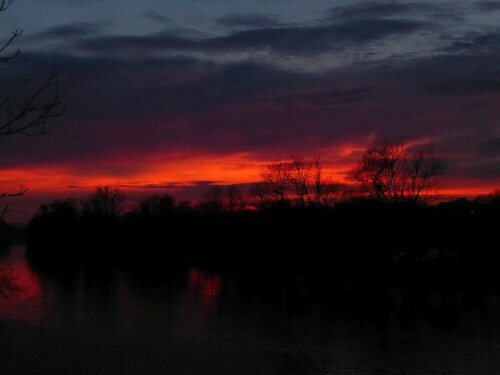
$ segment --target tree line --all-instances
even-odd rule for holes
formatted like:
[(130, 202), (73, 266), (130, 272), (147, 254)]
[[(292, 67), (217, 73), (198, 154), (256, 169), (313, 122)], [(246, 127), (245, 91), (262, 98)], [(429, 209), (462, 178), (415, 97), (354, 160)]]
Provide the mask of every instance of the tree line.
[[(285, 204), (297, 206), (324, 206), (331, 207), (340, 201), (351, 198), (365, 198), (381, 202), (420, 203), (436, 197), (439, 193), (440, 179), (445, 170), (445, 162), (433, 150), (432, 145), (425, 145), (418, 149), (412, 150), (401, 142), (389, 141), (376, 142), (365, 151), (356, 166), (347, 172), (347, 184), (336, 181), (331, 172), (325, 168), (319, 155), (311, 159), (296, 155), (287, 160), (280, 160), (267, 163), (260, 175), (262, 180), (251, 187), (249, 196), (250, 202), (259, 207), (263, 207), (278, 204)], [(234, 196), (234, 190), (230, 193)]]
[(437, 196), (439, 185), (439, 179), (444, 169), (444, 161), (435, 155), (430, 144), (411, 152), (402, 143), (387, 141), (374, 144), (365, 151), (357, 165), (347, 173), (347, 179), (353, 183), (349, 185), (337, 182), (330, 171), (325, 168), (319, 156), (309, 159), (299, 155), (293, 155), (290, 159), (267, 162), (260, 174), (262, 180), (252, 185), (246, 197), (237, 186), (213, 186), (206, 190), (201, 199), (197, 203), (187, 202), (176, 203), (174, 198), (167, 194), (147, 197), (138, 203), (136, 207), (126, 209), (126, 198), (120, 190), (107, 185), (98, 187), (87, 199), (79, 202), (74, 200), (58, 201), (41, 207), (41, 214), (48, 213), (68, 205), (88, 216), (115, 217), (126, 211), (155, 216), (160, 216), (177, 208), (211, 212), (224, 211), (238, 211), (246, 209), (258, 209), (281, 205), (300, 207), (332, 207), (339, 202), (354, 199), (365, 199), (382, 202), (405, 203), (420, 203)]

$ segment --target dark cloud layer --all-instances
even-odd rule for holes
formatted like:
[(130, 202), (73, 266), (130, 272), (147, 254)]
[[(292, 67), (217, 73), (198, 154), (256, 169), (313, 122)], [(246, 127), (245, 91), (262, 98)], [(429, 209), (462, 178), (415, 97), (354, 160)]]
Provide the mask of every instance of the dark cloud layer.
[(423, 28), (424, 24), (420, 22), (411, 20), (392, 20), (368, 19), (361, 21), (347, 21), (330, 25), (306, 27), (288, 27), (265, 29), (260, 29), (237, 32), (226, 37), (214, 38), (205, 42), (203, 48), (209, 50), (246, 50), (258, 48), (265, 48), (279, 53), (305, 55), (325, 52), (329, 50), (337, 50), (352, 46), (362, 45), (394, 35), (403, 34), (410, 34)]
[[(191, 37), (170, 31), (142, 36), (110, 36), (100, 25), (81, 23), (54, 27), (39, 35), (40, 40), (63, 38), (72, 47), (54, 54), (50, 51), (26, 52), (0, 72), (1, 87), (14, 87), (19, 83), (36, 86), (52, 63), (58, 64), (68, 114), (51, 125), (52, 131), (48, 136), (35, 138), (12, 138), (2, 144), (0, 162), (1, 168), (58, 166), (81, 170), (83, 174), (112, 175), (126, 182), (128, 173), (140, 171), (151, 155), (227, 155), (244, 152), (261, 161), (298, 153), (307, 155), (345, 145), (367, 144), (376, 137), (415, 142), (435, 141), (437, 151), (450, 157), (449, 176), (482, 179), (500, 178), (498, 165), (500, 117), (500, 34), (495, 30), (478, 30), (441, 42), (447, 45), (430, 53), (401, 55), (387, 53), (379, 60), (358, 62), (322, 69), (290, 69), (306, 60), (314, 64), (317, 58), (330, 53), (349, 53), (361, 47), (388, 45), (393, 48), (391, 41), (411, 40), (432, 28), (439, 31), (434, 21), (419, 16), (424, 12), (436, 14), (444, 5), (391, 2), (366, 2), (330, 10), (327, 15), (307, 24), (280, 24), (276, 18), (255, 14), (231, 14), (218, 18), (217, 23), (231, 31), (217, 36)], [(178, 187), (180, 183), (142, 184), (150, 188)], [(146, 18), (169, 22), (157, 13), (146, 13)], [(199, 187), (218, 183), (208, 180), (189, 183)], [(271, 59), (261, 60), (256, 52), (270, 52)], [(344, 156), (351, 161), (359, 154)]]
[(216, 20), (216, 24), (219, 26), (231, 28), (268, 28), (280, 26), (280, 22), (276, 16), (267, 15), (255, 13), (248, 13), (246, 14), (227, 14), (221, 17)]
[(493, 31), (495, 32), (474, 33), (466, 37), (456, 41), (449, 46), (448, 51), (454, 53), (470, 53), (474, 54), (483, 53), (498, 53), (500, 45), (500, 31)]
[(110, 53), (117, 52), (121, 53), (146, 52), (183, 52), (181, 51), (226, 53), (233, 52), (245, 52), (259, 50), (269, 50), (278, 54), (291, 55), (307, 55), (324, 53), (329, 51), (342, 50), (349, 47), (363, 46), (368, 43), (382, 40), (391, 36), (410, 34), (422, 29), (426, 25), (420, 21), (406, 20), (390, 20), (369, 19), (360, 21), (347, 21), (331, 25), (304, 27), (299, 26), (272, 28), (255, 29), (235, 32), (226, 36), (194, 40), (181, 37), (167, 33), (162, 33), (150, 36), (138, 36), (106, 37), (84, 40), (79, 47), (87, 51), (97, 53)]
[(477, 3), (477, 7), (482, 11), (486, 12), (500, 10), (500, 1), (478, 1)]
[(460, 12), (456, 4), (442, 4), (430, 2), (408, 2), (402, 3), (395, 1), (366, 1), (343, 6), (333, 7), (329, 12), (329, 17), (333, 19), (343, 19), (347, 18), (352, 19), (381, 18), (410, 15), (426, 13), (443, 16), (458, 16)]
[[(494, 54), (485, 59), (469, 54), (445, 55), (409, 60), (394, 59), (366, 65), (315, 73), (294, 72), (272, 65), (255, 62), (218, 63), (183, 57), (160, 58), (135, 61), (123, 58), (91, 56), (85, 58), (60, 55), (25, 54), (14, 67), (20, 71), (44, 65), (55, 59), (61, 69), (68, 113), (47, 137), (17, 140), (3, 146), (3, 152), (10, 157), (0, 159), (0, 166), (70, 163), (81, 166), (98, 162), (95, 168), (103, 173), (115, 173), (117, 169), (107, 166), (123, 157), (120, 150), (139, 158), (150, 152), (185, 150), (215, 154), (246, 152), (270, 158), (365, 139), (374, 135), (404, 140), (421, 139), (436, 139), (438, 149), (446, 153), (473, 153), (480, 143), (484, 152), (494, 153), (495, 144), (490, 144), (488, 137), (498, 129), (500, 121), (496, 99), (500, 91), (499, 77), (500, 57)], [(496, 176), (491, 160), (478, 159), (470, 176)]]
[[(236, 29), (224, 35), (212, 36), (201, 33), (195, 36), (188, 33), (170, 30), (150, 35), (97, 35), (103, 30), (101, 25), (82, 23), (54, 27), (40, 34), (38, 38), (82, 38), (73, 48), (88, 53), (99, 53), (128, 55), (142, 53), (156, 54), (161, 53), (238, 53), (271, 52), (283, 56), (309, 56), (360, 47), (376, 42), (382, 43), (394, 37), (406, 37), (427, 29), (432, 25), (428, 22), (418, 18), (405, 17), (417, 9), (421, 12), (427, 10), (437, 11), (443, 8), (438, 5), (427, 3), (364, 2), (349, 6), (332, 8), (326, 17), (320, 17), (316, 20), (301, 24), (297, 23), (289, 24), (280, 23), (278, 17), (257, 13), (235, 14), (227, 14), (215, 20), (216, 24), (225, 28)], [(168, 17), (154, 11), (149, 11), (142, 14), (146, 18), (166, 24), (172, 22)]]
[(500, 157), (500, 137), (495, 137), (497, 138), (492, 138), (482, 142), (480, 145), (480, 151), (483, 155), (487, 156), (491, 156)]
[(456, 164), (452, 164), (454, 167), (454, 171), (459, 177), (472, 179), (475, 180), (486, 180), (491, 179), (495, 180), (499, 178), (500, 174), (500, 165), (499, 160), (480, 159), (473, 162), (469, 162), (457, 161)]
[(484, 81), (476, 81), (471, 80), (467, 81), (451, 81), (447, 82), (443, 81), (429, 86), (429, 90), (434, 93), (462, 95), (471, 95), (485, 93), (500, 93), (500, 80)]

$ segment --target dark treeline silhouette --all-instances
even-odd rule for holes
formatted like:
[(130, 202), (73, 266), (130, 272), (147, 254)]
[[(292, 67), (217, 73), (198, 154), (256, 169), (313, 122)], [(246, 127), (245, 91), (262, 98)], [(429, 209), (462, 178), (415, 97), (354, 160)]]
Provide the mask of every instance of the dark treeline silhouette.
[(358, 282), (372, 285), (381, 283), (418, 286), (419, 288), (464, 287), (479, 284), (493, 288), (500, 284), (496, 271), (500, 263), (496, 230), (500, 210), (500, 192), (471, 201), (460, 199), (433, 205), (426, 202), (435, 195), (444, 163), (427, 147), (410, 153), (399, 143), (377, 143), (364, 153), (360, 162), (348, 175), (359, 184), (348, 188), (337, 183), (326, 172), (319, 157), (311, 160), (296, 155), (288, 160), (268, 163), (262, 171), (262, 181), (252, 188), (248, 197), (244, 197), (237, 187), (214, 186), (207, 190), (202, 200), (195, 204), (184, 202), (177, 203), (170, 195), (157, 195), (145, 198), (134, 208), (126, 207), (121, 192), (108, 186), (100, 187), (84, 201), (58, 200), (43, 206), (30, 222), (26, 232), (27, 254), (33, 266), (53, 272), (71, 273), (82, 267), (105, 270), (120, 267), (150, 276), (163, 275), (188, 266), (223, 268), (256, 285), (255, 276), (268, 288), (300, 275), (306, 276), (315, 285), (334, 285), (336, 280), (353, 286)]
[(122, 211), (123, 198), (119, 191), (104, 186), (82, 203), (72, 200), (57, 201), (42, 207), (39, 213), (30, 221), (26, 237), (29, 258), (36, 263), (50, 268), (67, 270), (85, 263), (89, 267), (109, 267), (113, 265), (142, 269), (146, 272), (164, 272), (180, 265), (197, 265), (232, 268), (252, 272), (260, 272), (281, 270), (280, 274), (309, 273), (323, 276), (329, 279), (351, 277), (403, 278), (418, 270), (427, 274), (420, 282), (425, 284), (446, 270), (446, 278), (456, 276), (457, 281), (473, 275), (481, 278), (499, 265), (496, 231), (500, 209), (500, 194), (476, 200), (458, 200), (430, 206), (409, 202), (399, 203), (360, 199), (352, 199), (339, 202), (334, 206), (293, 206), (282, 202), (256, 210), (215, 207), (209, 200), (195, 206), (175, 203), (172, 197), (165, 195), (146, 198), (134, 210)]

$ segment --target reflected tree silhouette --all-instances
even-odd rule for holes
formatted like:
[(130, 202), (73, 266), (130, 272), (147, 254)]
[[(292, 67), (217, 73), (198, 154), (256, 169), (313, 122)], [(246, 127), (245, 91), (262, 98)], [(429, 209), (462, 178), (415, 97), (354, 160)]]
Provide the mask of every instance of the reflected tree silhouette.
[(19, 287), (16, 284), (14, 276), (9, 272), (0, 272), (0, 297), (6, 299), (10, 297), (19, 291)]

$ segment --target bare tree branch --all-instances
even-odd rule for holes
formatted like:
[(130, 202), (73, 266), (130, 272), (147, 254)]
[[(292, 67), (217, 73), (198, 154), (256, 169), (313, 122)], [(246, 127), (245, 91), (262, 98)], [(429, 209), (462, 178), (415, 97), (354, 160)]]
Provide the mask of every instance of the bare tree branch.
[(271, 197), (276, 201), (285, 201), (287, 189), (287, 187), (289, 180), (289, 162), (278, 160), (280, 161), (271, 162), (267, 164), (264, 170), (260, 174), (263, 180), (268, 186), (268, 192)]
[(118, 215), (123, 209), (123, 203), (126, 198), (121, 192), (121, 191), (115, 188), (113, 189), (109, 184), (104, 186), (99, 186), (96, 190), (94, 194), (90, 195), (87, 199), (82, 202), (84, 207), (84, 212), (97, 216), (108, 217), (113, 217)]
[(8, 97), (3, 100), (0, 104), (0, 137), (13, 134), (20, 134), (28, 136), (38, 135), (47, 133), (45, 125), (49, 119), (60, 116), (66, 111), (61, 107), (62, 103), (62, 98), (58, 86), (58, 72), (56, 67), (53, 67), (45, 82), (35, 91), (31, 95), (20, 102)]
[(12, 197), (21, 196), (25, 194), (28, 190), (28, 188), (26, 188), (23, 186), (21, 186), (19, 190), (17, 192), (13, 193), (4, 193), (0, 194), (0, 199), (4, 198), (5, 197)]
[[(17, 192), (11, 193), (5, 193), (5, 192), (0, 194), (0, 199), (7, 197), (15, 197), (24, 195), (28, 190), (28, 188), (26, 188), (23, 186), (21, 186), (19, 190)], [(0, 214), (0, 221), (3, 221), (3, 219), (8, 210), (8, 205), (6, 205), (1, 209)]]
[(309, 189), (312, 177), (313, 169), (313, 163), (301, 156), (297, 155), (291, 157), (291, 161), (287, 163), (288, 175), (288, 181), (290, 185), (290, 188), (294, 194), (297, 198), (300, 205), (305, 206), (310, 199), (309, 194)]
[(10, 4), (14, 2), (16, 0), (1, 0), (0, 3), (0, 12), (6, 10)]
[[(47, 133), (46, 124), (49, 119), (62, 115), (66, 111), (62, 107), (62, 97), (59, 90), (58, 83), (58, 71), (54, 65), (45, 81), (36, 89), (30, 94), (21, 99), (7, 95), (2, 99), (0, 99), (0, 137), (16, 134), (28, 136), (33, 136)], [(7, 63), (20, 54), (19, 50), (9, 53), (8, 50), (16, 38), (22, 35), (23, 30), (19, 29), (15, 29), (10, 36), (0, 47), (0, 62)], [(26, 193), (28, 189), (22, 186), (17, 192), (0, 194), (0, 198), (20, 196)], [(0, 12), (5, 11), (15, 0), (0, 0)], [(5, 216), (8, 206), (6, 206), (0, 210), (0, 221)]]
[[(11, 32), (11, 36), (10, 37), (0, 48), (0, 54), (4, 52), (11, 44), (14, 40), (16, 38), (22, 34), (24, 30), (16, 29), (15, 30)], [(0, 62), (7, 62), (19, 55), (20, 51), (18, 48), (15, 52), (10, 54), (11, 55), (4, 56), (0, 56)], [(1, 0), (0, 3), (0, 12), (5, 11), (14, 0)]]
[(250, 193), (253, 197), (258, 199), (260, 204), (267, 204), (279, 202), (285, 202), (293, 203), (300, 206), (315, 205), (333, 206), (340, 195), (339, 185), (335, 182), (330, 174), (327, 174), (323, 167), (320, 156), (311, 159), (307, 159), (299, 155), (294, 155), (289, 160), (283, 161), (280, 160), (268, 163), (260, 175), (263, 181), (253, 186)]
[[(14, 40), (16, 38), (22, 34), (24, 30), (15, 29), (15, 30), (11, 32), (11, 36), (10, 37), (0, 48), (0, 53), (4, 52)], [(0, 56), (0, 62), (8, 62), (14, 58), (18, 55), (19, 55), (20, 51), (18, 48), (17, 50), (9, 55), (5, 56)]]

